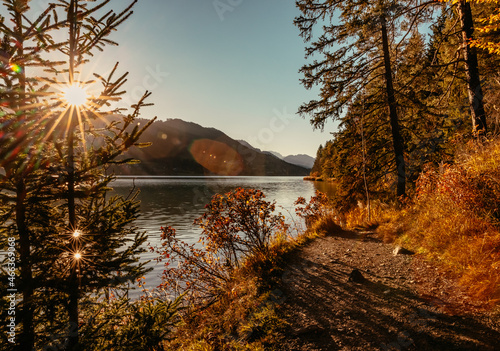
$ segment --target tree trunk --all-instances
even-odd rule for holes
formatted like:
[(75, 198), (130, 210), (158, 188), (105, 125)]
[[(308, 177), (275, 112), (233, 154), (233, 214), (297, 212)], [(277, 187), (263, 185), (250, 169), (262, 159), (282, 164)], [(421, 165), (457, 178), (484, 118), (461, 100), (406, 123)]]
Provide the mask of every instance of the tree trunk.
[[(19, 237), (20, 251), (19, 249), (20, 261), (21, 289), (23, 300), (23, 307), (21, 317), (23, 328), (19, 346), (21, 350), (33, 350), (35, 339), (33, 313), (34, 315), (33, 304), (33, 296), (34, 292), (32, 266), (31, 261), (31, 241), (29, 229), (26, 223), (26, 201), (27, 191), (23, 171), (19, 175), (19, 179), (16, 185), (16, 203), (15, 207), (16, 219), (16, 225)], [(16, 13), (15, 18), (18, 52), (19, 57), (24, 57), (23, 21), (23, 17), (20, 13)], [(20, 102), (15, 105), (16, 110), (20, 111), (26, 99), (26, 87), (25, 66), (21, 65), (22, 69), (19, 78), (19, 96)]]
[[(79, 270), (78, 259), (75, 258), (74, 260), (69, 279), (69, 298), (68, 309), (70, 328), (70, 332), (68, 342), (68, 350), (74, 350), (78, 347), (79, 339), (79, 284), (78, 280)], [(77, 228), (75, 208), (75, 175), (74, 152), (74, 145), (75, 119), (73, 106), (68, 113), (70, 120), (70, 127), (68, 131), (68, 162), (67, 166), (68, 172), (68, 188), (67, 190), (68, 202), (69, 227), (73, 233)], [(72, 248), (72, 254), (76, 254), (79, 249), (75, 239)]]
[[(68, 118), (70, 118), (68, 134), (67, 138), (68, 144), (68, 162), (67, 166), (68, 172), (68, 208), (69, 226), (71, 231), (75, 231), (77, 228), (75, 208), (75, 173), (74, 150), (74, 134), (76, 126), (76, 107), (72, 106), (68, 112)], [(69, 282), (69, 299), (68, 310), (70, 327), (70, 331), (67, 350), (76, 350), (79, 346), (79, 302), (78, 259), (74, 259), (74, 265), (71, 270)], [(75, 83), (74, 76), (77, 39), (77, 22), (78, 0), (70, 0), (68, 15), (68, 21), (70, 26), (69, 39), (70, 52), (69, 59), (69, 82), (71, 86)], [(72, 246), (73, 254), (77, 253), (78, 248), (76, 240)]]
[(465, 67), (468, 92), (470, 110), (473, 128), (473, 133), (478, 136), (484, 135), (487, 131), (486, 115), (485, 113), (483, 101), (483, 96), (478, 66), (477, 54), (475, 48), (470, 47), (469, 43), (473, 36), (474, 28), (470, 4), (465, 0), (460, 0), (458, 3), (458, 13), (461, 21)]
[(386, 24), (385, 16), (381, 14), (380, 19), (381, 23), (382, 41), (384, 59), (385, 73), (386, 89), (392, 135), (397, 172), (397, 196), (398, 198), (405, 195), (406, 191), (406, 177), (405, 170), (404, 149), (398, 120), (397, 109), (394, 93), (389, 47)]
[(30, 255), (30, 243), (29, 230), (26, 225), (26, 209), (25, 205), (26, 187), (22, 176), (17, 184), (16, 214), (16, 224), (19, 237), (20, 251), (19, 249), (20, 259), (21, 289), (23, 297), (23, 308), (21, 317), (23, 328), (20, 340), (20, 350), (34, 350), (34, 336), (33, 313), (33, 282), (32, 269)]

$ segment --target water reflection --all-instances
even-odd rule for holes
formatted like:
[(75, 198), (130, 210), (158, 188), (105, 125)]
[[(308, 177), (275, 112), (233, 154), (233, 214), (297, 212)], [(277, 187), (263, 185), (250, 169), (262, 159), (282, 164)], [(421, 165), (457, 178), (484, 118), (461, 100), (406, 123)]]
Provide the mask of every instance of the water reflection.
[(337, 185), (335, 182), (329, 181), (314, 181), (316, 182), (311, 182), (317, 190), (326, 194), (329, 198), (333, 198), (336, 193)]
[[(134, 189), (140, 191), (138, 198), (141, 202), (140, 208), (141, 214), (135, 224), (142, 230), (147, 232), (150, 244), (154, 246), (160, 244), (160, 227), (165, 226), (173, 226), (177, 231), (178, 237), (190, 243), (198, 242), (201, 230), (193, 224), (194, 219), (202, 215), (205, 206), (216, 193), (224, 193), (240, 187), (259, 189), (263, 191), (268, 201), (276, 201), (278, 211), (283, 213), (290, 221), (294, 220), (294, 210), (293, 203), (300, 195), (308, 199), (315, 194), (314, 182), (304, 181), (299, 177), (178, 177), (121, 177), (112, 184), (115, 193), (126, 196)], [(152, 261), (148, 264), (155, 269), (146, 278), (147, 287), (153, 287), (159, 284), (163, 266)], [(143, 255), (142, 260), (153, 260), (155, 255), (148, 252)]]

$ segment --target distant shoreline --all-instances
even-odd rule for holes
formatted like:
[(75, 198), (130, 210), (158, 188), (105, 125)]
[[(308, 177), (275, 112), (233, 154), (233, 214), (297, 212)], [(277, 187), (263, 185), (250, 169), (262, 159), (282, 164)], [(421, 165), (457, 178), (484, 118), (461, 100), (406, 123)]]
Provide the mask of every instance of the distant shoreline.
[(302, 178), (306, 180), (303, 176), (290, 175), (249, 175), (235, 176), (213, 175), (209, 175), (205, 176), (201, 175), (195, 175), (191, 176), (187, 175), (114, 175), (118, 179), (203, 179), (207, 178), (214, 179), (220, 178), (231, 179), (246, 178), (244, 179), (251, 178)]
[(303, 176), (303, 180), (308, 181), (312, 181), (321, 182), (325, 181), (329, 182), (333, 182), (336, 180), (333, 178), (329, 178), (325, 179), (322, 177), (309, 176), (305, 176), (304, 178)]

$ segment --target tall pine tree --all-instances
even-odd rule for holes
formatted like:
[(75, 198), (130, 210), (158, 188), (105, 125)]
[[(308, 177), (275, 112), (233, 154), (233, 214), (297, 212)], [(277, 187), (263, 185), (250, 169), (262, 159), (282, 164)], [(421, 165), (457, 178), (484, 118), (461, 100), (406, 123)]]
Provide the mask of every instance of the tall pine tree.
[[(302, 84), (309, 89), (316, 85), (321, 85), (320, 99), (303, 104), (298, 111), (303, 116), (309, 116), (314, 127), (322, 129), (327, 119), (341, 119), (344, 114), (365, 89), (374, 85), (374, 81), (380, 77), (384, 78), (385, 83), (382, 89), (374, 91), (387, 110), (390, 124), (396, 179), (396, 195), (400, 197), (406, 194), (406, 173), (404, 143), (401, 134), (393, 76), (395, 58), (396, 38), (402, 41), (406, 38), (405, 31), (410, 31), (426, 18), (425, 6), (416, 1), (397, 2), (393, 1), (378, 1), (374, 3), (368, 3), (364, 1), (336, 1), (300, 0), (296, 4), (303, 14), (294, 20), (304, 39), (309, 45), (306, 49), (306, 58), (312, 58), (314, 62), (303, 65), (301, 72), (305, 75)], [(313, 29), (323, 24), (323, 33), (317, 38), (313, 38)]]
[[(2, 72), (0, 89), (2, 161), (3, 173), (0, 177), (1, 217), (1, 233), (3, 245), (11, 238), (16, 238), (17, 261), (21, 276), (15, 282), (23, 296), (18, 306), (21, 334), (16, 345), (19, 350), (50, 347), (57, 341), (59, 346), (69, 350), (82, 349), (79, 339), (86, 326), (85, 314), (77, 307), (92, 294), (99, 296), (111, 289), (126, 289), (128, 283), (143, 275), (146, 269), (137, 261), (146, 237), (132, 224), (138, 213), (138, 205), (134, 198), (108, 197), (109, 186), (113, 178), (105, 171), (110, 165), (128, 161), (119, 156), (136, 144), (144, 128), (131, 127), (149, 95), (147, 91), (126, 116), (111, 106), (123, 93), (121, 89), (126, 80), (126, 74), (117, 76), (117, 66), (107, 76), (96, 74), (94, 84), (82, 80), (88, 58), (97, 51), (114, 42), (109, 39), (109, 34), (131, 15), (132, 4), (119, 13), (104, 11), (110, 0), (96, 2), (60, 1), (51, 5), (33, 22), (29, 20), (27, 1), (9, 0), (3, 2), (11, 18), (1, 20), (0, 25), (3, 35), (0, 54)], [(63, 96), (64, 91), (80, 91), (87, 88), (96, 90), (94, 95), (78, 103), (71, 100), (71, 92)], [(56, 42), (57, 33), (66, 33), (67, 39)], [(61, 60), (52, 62), (55, 53), (59, 53)], [(45, 70), (44, 76), (40, 76), (39, 66)]]

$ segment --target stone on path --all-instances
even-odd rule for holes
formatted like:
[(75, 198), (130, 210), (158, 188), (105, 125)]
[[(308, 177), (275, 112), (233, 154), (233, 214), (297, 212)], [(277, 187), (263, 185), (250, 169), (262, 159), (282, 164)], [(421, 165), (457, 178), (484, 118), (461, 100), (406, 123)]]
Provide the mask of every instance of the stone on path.
[(357, 283), (363, 283), (367, 280), (366, 279), (358, 269), (354, 269), (350, 274), (349, 277), (349, 281)]
[(394, 256), (401, 255), (411, 255), (416, 254), (413, 251), (406, 249), (400, 246), (398, 246), (394, 249), (393, 254)]

